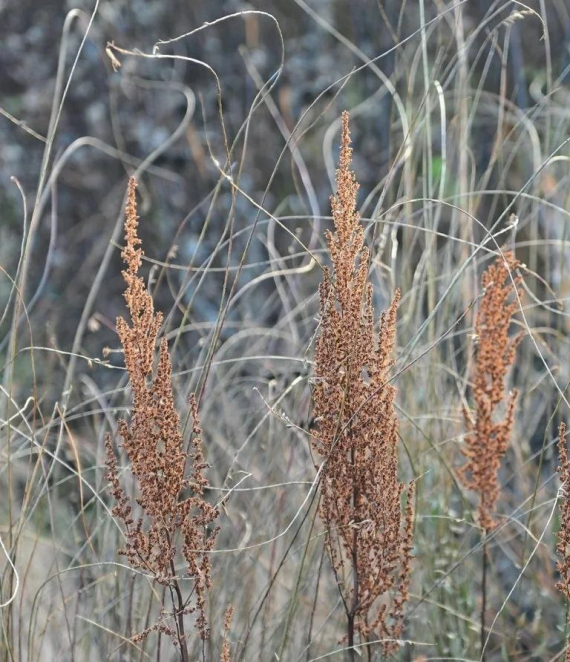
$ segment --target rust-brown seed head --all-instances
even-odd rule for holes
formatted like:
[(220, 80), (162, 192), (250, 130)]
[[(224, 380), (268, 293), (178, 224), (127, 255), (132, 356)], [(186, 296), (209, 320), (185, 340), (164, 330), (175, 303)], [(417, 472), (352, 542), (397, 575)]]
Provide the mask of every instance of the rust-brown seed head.
[[(138, 272), (142, 262), (141, 242), (137, 234), (136, 183), (130, 179), (125, 224), (125, 246), (122, 257), (126, 265), (123, 276), (127, 285), (125, 297), (131, 320), (130, 324), (122, 317), (117, 318), (117, 329), (124, 352), (125, 365), (129, 375), (133, 401), (130, 423), (120, 420), (117, 428), (136, 484), (135, 495), (128, 496), (119, 479), (116, 458), (110, 434), (106, 440), (108, 477), (116, 503), (113, 514), (124, 522), (126, 538), (125, 548), (121, 550), (132, 566), (151, 574), (163, 585), (173, 587), (176, 581), (175, 561), (178, 553), (185, 559), (187, 576), (193, 579), (193, 603), (190, 598), (177, 606), (176, 617), (195, 612), (200, 638), (207, 639), (209, 632), (205, 611), (206, 594), (210, 586), (211, 563), (209, 553), (213, 548), (218, 531), (210, 526), (218, 516), (218, 510), (203, 499), (204, 488), (209, 484), (202, 472), (209, 466), (204, 462), (196, 401), (191, 397), (190, 410), (193, 420), (193, 429), (190, 453), (186, 452), (172, 387), (172, 366), (166, 339), (160, 340), (156, 369), (154, 367), (158, 334), (162, 321), (162, 313), (155, 313), (152, 298)], [(173, 634), (174, 630), (162, 620), (154, 629)]]
[(514, 361), (516, 349), (522, 335), (509, 336), (511, 321), (518, 304), (517, 297), (511, 297), (515, 288), (520, 299), (522, 292), (518, 287), (522, 278), (515, 275), (513, 287), (510, 274), (520, 265), (512, 252), (506, 252), (502, 258), (498, 258), (483, 274), (482, 281), (484, 292), (476, 319), (475, 329), (477, 344), (473, 390), (474, 412), (464, 411), (464, 418), (468, 432), (462, 452), (468, 461), (460, 468), (459, 473), (466, 487), (477, 492), (479, 500), (478, 517), (481, 526), (487, 533), (497, 525), (493, 515), (500, 492), (498, 473), (501, 460), (506, 451), (514, 422), (514, 414), (517, 392), (505, 397), (505, 385), (508, 371)]
[(388, 382), (395, 342), (396, 316), (400, 294), (397, 290), (389, 309), (381, 314), (378, 332), (374, 331), (374, 313), (372, 305), (372, 285), (368, 281), (368, 251), (364, 246), (364, 234), (356, 208), (357, 182), (351, 169), (351, 151), (347, 112), (342, 115), (342, 133), (340, 163), (337, 172), (337, 192), (331, 200), (335, 232), (326, 233), (332, 264), (332, 274), (326, 269), (320, 289), (320, 332), (316, 349), (314, 404), (315, 422), (314, 447), (323, 459), (320, 512), (327, 529), (327, 547), (348, 616), (364, 639), (374, 633), (385, 641), (383, 648), (386, 655), (396, 647), (394, 641), (401, 634), (404, 605), (407, 599), (412, 556), (413, 508), (414, 484), (408, 487), (407, 506), (402, 514), (401, 496), (405, 486), (398, 481), (398, 437), (394, 401), (396, 389)]

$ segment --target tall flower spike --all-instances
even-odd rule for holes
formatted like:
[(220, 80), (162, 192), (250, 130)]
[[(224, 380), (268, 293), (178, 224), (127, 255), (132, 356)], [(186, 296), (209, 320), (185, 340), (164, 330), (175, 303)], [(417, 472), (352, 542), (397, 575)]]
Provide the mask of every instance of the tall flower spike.
[(336, 194), (331, 201), (335, 233), (327, 232), (326, 237), (332, 261), (332, 274), (326, 269), (320, 289), (320, 307), (321, 327), (316, 349), (314, 404), (315, 421), (314, 448), (323, 459), (320, 513), (326, 527), (326, 544), (348, 617), (348, 645), (353, 646), (356, 631), (366, 640), (373, 633), (381, 640), (384, 656), (395, 650), (402, 629), (404, 606), (408, 598), (412, 555), (414, 484), (408, 486), (407, 505), (403, 513), (401, 499), (405, 486), (398, 481), (398, 426), (394, 405), (396, 389), (388, 382), (395, 342), (396, 316), (400, 295), (398, 290), (390, 307), (381, 314), (378, 334), (374, 332), (373, 290), (368, 278), (368, 252), (356, 207), (357, 183), (351, 168), (349, 117), (345, 111), (342, 117), (342, 135)]
[[(568, 457), (566, 445), (566, 425), (561, 422), (559, 430), (558, 448), (559, 452), (559, 462), (558, 471), (560, 478), (561, 485), (560, 518), (560, 528), (558, 532), (558, 536), (556, 549), (560, 558), (557, 564), (557, 569), (560, 575), (560, 579), (556, 585), (556, 587), (565, 597), (567, 601), (570, 600), (570, 482), (570, 461)], [(566, 662), (570, 662), (570, 639), (567, 639), (565, 657)]]
[[(141, 242), (137, 234), (136, 183), (132, 178), (129, 183), (125, 225), (125, 246), (121, 255), (127, 267), (122, 274), (127, 285), (125, 297), (131, 320), (130, 324), (122, 317), (117, 318), (117, 329), (124, 352), (125, 365), (129, 375), (133, 401), (131, 422), (119, 421), (118, 430), (136, 485), (134, 495), (129, 496), (120, 484), (115, 453), (110, 435), (106, 439), (108, 477), (116, 504), (112, 513), (124, 523), (126, 543), (120, 553), (125, 555), (131, 565), (153, 575), (158, 582), (172, 589), (173, 613), (163, 612), (162, 620), (143, 634), (155, 629), (170, 634), (181, 649), (185, 649), (184, 615), (193, 612), (200, 637), (205, 640), (209, 634), (205, 610), (206, 594), (211, 585), (209, 552), (213, 549), (218, 531), (211, 527), (218, 515), (218, 510), (203, 499), (203, 492), (208, 483), (202, 472), (208, 467), (203, 458), (201, 436), (196, 403), (192, 396), (190, 408), (193, 419), (193, 430), (190, 454), (184, 451), (184, 442), (172, 388), (172, 367), (166, 339), (160, 341), (156, 370), (153, 371), (157, 340), (163, 314), (155, 312), (152, 298), (138, 272), (142, 262)], [(193, 589), (187, 598), (182, 595), (175, 568), (176, 556), (180, 553), (185, 561), (186, 575), (193, 580)]]
[[(509, 329), (513, 315), (518, 306), (517, 297), (509, 301), (514, 288), (522, 296), (522, 292), (519, 287), (521, 276), (514, 277), (514, 287), (510, 275), (520, 264), (512, 252), (507, 252), (486, 270), (481, 278), (484, 292), (476, 319), (475, 330), (477, 341), (476, 359), (473, 389), (474, 413), (464, 411), (464, 418), (468, 432), (462, 452), (468, 461), (460, 468), (459, 473), (466, 487), (478, 492), (478, 521), (487, 534), (496, 524), (493, 515), (500, 493), (498, 474), (501, 460), (507, 449), (513, 426), (515, 405), (518, 393), (514, 391), (505, 402), (505, 385), (507, 373), (514, 360), (517, 346), (523, 336), (509, 337)], [(500, 418), (501, 407), (505, 410), (504, 416)]]

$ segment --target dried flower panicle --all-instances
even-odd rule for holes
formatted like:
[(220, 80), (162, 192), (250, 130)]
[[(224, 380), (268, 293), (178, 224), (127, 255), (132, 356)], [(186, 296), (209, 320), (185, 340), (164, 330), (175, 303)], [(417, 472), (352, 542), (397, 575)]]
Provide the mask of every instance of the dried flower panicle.
[[(129, 183), (125, 227), (126, 245), (121, 255), (126, 265), (123, 275), (127, 285), (125, 297), (131, 320), (131, 325), (122, 317), (117, 318), (117, 328), (131, 385), (133, 404), (130, 424), (123, 420), (118, 422), (118, 433), (122, 440), (121, 445), (129, 460), (130, 469), (136, 480), (136, 494), (131, 498), (121, 486), (115, 454), (110, 434), (106, 439), (108, 477), (116, 504), (112, 512), (125, 525), (126, 543), (122, 551), (131, 565), (153, 575), (161, 584), (178, 589), (175, 566), (176, 555), (180, 551), (186, 563), (186, 575), (193, 580), (192, 600), (183, 598), (177, 590), (178, 598), (173, 616), (178, 621), (184, 614), (195, 613), (200, 638), (206, 639), (209, 633), (205, 610), (206, 595), (211, 583), (211, 566), (209, 552), (214, 548), (218, 530), (211, 526), (218, 516), (218, 510), (202, 498), (208, 482), (203, 473), (208, 466), (204, 460), (197, 407), (194, 397), (190, 400), (190, 410), (193, 420), (191, 451), (185, 453), (179, 415), (176, 410), (172, 385), (172, 367), (166, 339), (160, 341), (156, 371), (154, 371), (156, 341), (163, 318), (160, 312), (155, 312), (152, 298), (138, 272), (142, 262), (141, 241), (137, 235), (136, 184), (132, 178)], [(161, 621), (158, 630), (173, 635), (174, 630)]]
[(505, 384), (508, 371), (514, 361), (516, 349), (521, 339), (521, 335), (509, 336), (509, 330), (513, 316), (518, 306), (517, 297), (510, 298), (515, 289), (520, 299), (522, 292), (519, 286), (522, 277), (516, 275), (511, 282), (511, 273), (521, 265), (512, 252), (506, 252), (502, 258), (498, 258), (483, 274), (482, 281), (484, 292), (476, 319), (475, 330), (477, 342), (475, 371), (473, 388), (474, 412), (463, 411), (468, 432), (462, 452), (468, 461), (458, 471), (466, 487), (478, 492), (478, 521), (487, 534), (497, 523), (492, 516), (500, 493), (498, 472), (502, 458), (506, 452), (514, 423), (514, 411), (518, 394), (516, 390), (505, 398)]
[(231, 653), (229, 637), (229, 633), (234, 612), (234, 607), (231, 605), (229, 605), (226, 610), (224, 618), (224, 630), (222, 648), (220, 659), (220, 662), (231, 662)]
[(332, 261), (332, 274), (326, 269), (320, 289), (321, 328), (316, 349), (314, 404), (315, 424), (314, 447), (323, 459), (320, 512), (327, 528), (327, 547), (349, 620), (365, 640), (373, 633), (384, 640), (384, 655), (394, 650), (402, 628), (404, 605), (408, 597), (412, 555), (414, 484), (409, 484), (406, 509), (402, 514), (401, 498), (405, 486), (398, 481), (398, 436), (394, 402), (396, 390), (388, 381), (395, 343), (396, 314), (400, 293), (396, 292), (393, 302), (381, 315), (378, 333), (374, 332), (373, 290), (368, 278), (368, 252), (356, 207), (357, 184), (351, 165), (349, 119), (346, 111), (342, 117), (342, 137), (339, 167), (337, 171), (337, 194), (331, 198), (335, 233), (327, 232), (327, 241)]

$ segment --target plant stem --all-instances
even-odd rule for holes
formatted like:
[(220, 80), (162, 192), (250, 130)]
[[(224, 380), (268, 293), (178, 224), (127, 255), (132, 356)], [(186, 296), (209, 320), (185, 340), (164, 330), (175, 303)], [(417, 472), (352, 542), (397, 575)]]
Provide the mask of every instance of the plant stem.
[[(174, 590), (176, 594), (178, 603), (178, 608), (174, 607), (176, 613), (177, 635), (180, 647), (181, 658), (181, 662), (189, 662), (189, 657), (184, 626), (184, 600), (180, 588), (178, 580), (175, 579), (173, 585)], [(173, 577), (176, 575), (173, 559), (170, 562)]]
[[(353, 594), (352, 605), (348, 617), (348, 644), (349, 648), (348, 655), (349, 662), (355, 662), (354, 635), (354, 625), (359, 599), (358, 566), (358, 529), (356, 523), (354, 523), (353, 533), (352, 548), (353, 582)], [(351, 450), (351, 459), (353, 478), (352, 511), (354, 516), (356, 512), (358, 501), (357, 487), (355, 483), (354, 470), (356, 459), (356, 452), (354, 446)]]
[(482, 562), (482, 588), (481, 623), (480, 639), (481, 645), (481, 662), (484, 662), (485, 658), (485, 651), (486, 633), (485, 620), (487, 596), (487, 569), (488, 563), (487, 544), (486, 541), (483, 545), (482, 555), (483, 553)]
[(293, 594), (290, 600), (282, 641), (279, 650), (278, 659), (280, 660), (284, 659), (284, 653), (286, 646), (289, 632), (300, 589), (308, 551), (312, 538), (313, 527), (317, 517), (313, 517), (307, 538), (300, 564)]
[(323, 545), (321, 556), (319, 564), (316, 583), (315, 590), (315, 594), (309, 622), (309, 626), (307, 638), (306, 658), (306, 662), (309, 662), (311, 656), (310, 652), (312, 637), (314, 619), (316, 611), (319, 592), (322, 567), (326, 552), (326, 546)]
[(354, 614), (349, 612), (348, 617), (348, 662), (355, 662), (354, 636)]

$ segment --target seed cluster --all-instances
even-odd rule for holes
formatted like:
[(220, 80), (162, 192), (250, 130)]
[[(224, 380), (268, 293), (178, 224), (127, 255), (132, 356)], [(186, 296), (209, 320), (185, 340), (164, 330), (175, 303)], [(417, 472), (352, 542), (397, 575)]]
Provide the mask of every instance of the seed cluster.
[[(211, 583), (211, 566), (209, 554), (216, 542), (217, 530), (211, 526), (218, 515), (218, 510), (202, 498), (208, 482), (203, 473), (208, 466), (204, 460), (196, 400), (191, 397), (190, 408), (193, 424), (190, 452), (186, 452), (172, 387), (172, 367), (166, 339), (161, 339), (156, 370), (154, 372), (155, 348), (162, 319), (161, 313), (154, 311), (153, 300), (138, 272), (142, 262), (141, 242), (137, 234), (136, 183), (130, 179), (125, 226), (126, 245), (121, 255), (127, 267), (122, 273), (127, 285), (125, 297), (132, 324), (121, 317), (117, 318), (117, 329), (124, 352), (125, 365), (129, 375), (133, 400), (130, 423), (120, 420), (117, 429), (135, 481), (135, 494), (129, 496), (121, 484), (116, 457), (110, 435), (106, 439), (108, 477), (116, 504), (112, 512), (125, 524), (126, 544), (122, 551), (131, 565), (153, 575), (158, 582), (176, 591), (177, 598), (174, 616), (178, 621), (184, 614), (195, 613), (198, 632), (202, 639), (208, 638), (209, 630), (205, 612), (206, 595)], [(194, 580), (191, 595), (186, 598), (181, 597), (175, 566), (178, 551), (185, 561), (185, 574)], [(174, 630), (162, 622), (154, 627), (173, 636)]]
[(346, 111), (342, 118), (342, 135), (336, 194), (331, 200), (335, 232), (326, 233), (332, 264), (332, 274), (326, 269), (320, 289), (320, 332), (316, 349), (314, 404), (315, 424), (314, 447), (325, 463), (322, 468), (320, 514), (327, 528), (326, 541), (333, 568), (349, 620), (364, 640), (373, 633), (384, 641), (382, 646), (385, 656), (397, 647), (395, 641), (401, 634), (404, 606), (408, 597), (412, 555), (414, 484), (408, 485), (407, 504), (403, 513), (401, 501), (405, 486), (398, 481), (398, 425), (394, 405), (396, 390), (388, 381), (394, 352), (397, 306), (401, 295), (397, 292), (389, 309), (381, 314), (378, 332), (374, 330), (373, 290), (368, 278), (368, 251), (364, 244), (364, 233), (356, 207), (358, 185), (351, 169), (352, 150), (350, 144), (349, 119)]
[(521, 297), (523, 292), (518, 288), (521, 281), (521, 276), (514, 276), (514, 286), (510, 276), (520, 264), (512, 252), (506, 252), (503, 258), (499, 258), (483, 273), (482, 282), (484, 292), (476, 319), (475, 330), (477, 345), (475, 371), (473, 387), (474, 412), (464, 411), (464, 418), (468, 432), (462, 452), (468, 461), (460, 468), (459, 473), (466, 487), (477, 492), (479, 498), (478, 509), (478, 521), (486, 533), (493, 529), (497, 523), (492, 515), (500, 494), (498, 472), (501, 461), (507, 449), (514, 422), (514, 413), (517, 396), (516, 390), (505, 399), (505, 385), (507, 373), (514, 361), (516, 349), (522, 335), (508, 336), (513, 315), (518, 307), (517, 296), (508, 301), (515, 289)]

